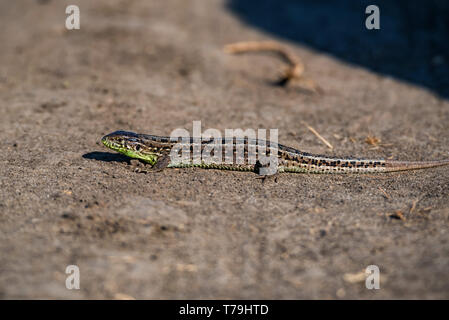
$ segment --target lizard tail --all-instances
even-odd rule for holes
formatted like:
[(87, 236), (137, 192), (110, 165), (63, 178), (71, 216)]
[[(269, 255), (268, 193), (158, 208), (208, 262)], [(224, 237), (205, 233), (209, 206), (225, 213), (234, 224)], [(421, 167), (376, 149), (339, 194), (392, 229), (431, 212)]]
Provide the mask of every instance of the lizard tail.
[(415, 170), (435, 167), (447, 165), (449, 165), (449, 159), (445, 160), (425, 161), (403, 161), (389, 160), (385, 160), (385, 168), (387, 172), (401, 171), (410, 170)]

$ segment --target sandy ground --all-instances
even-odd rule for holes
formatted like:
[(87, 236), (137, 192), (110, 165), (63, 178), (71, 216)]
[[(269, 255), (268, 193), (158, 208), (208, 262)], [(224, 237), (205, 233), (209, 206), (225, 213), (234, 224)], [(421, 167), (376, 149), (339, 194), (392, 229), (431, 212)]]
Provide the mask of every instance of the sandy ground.
[[(285, 174), (264, 183), (253, 174), (193, 169), (173, 169), (155, 173), (139, 173), (125, 158), (109, 152), (99, 142), (103, 135), (119, 129), (167, 136), (174, 128), (192, 129), (192, 121), (201, 119), (203, 128), (279, 128), (279, 142), (305, 151), (333, 155), (416, 160), (449, 158), (449, 103), (433, 91), (348, 63), (308, 47), (280, 39), (242, 21), (220, 1), (70, 1), (81, 6), (81, 30), (65, 30), (65, 1), (0, 1), (0, 298), (119, 298), (181, 299), (249, 298), (274, 299), (323, 298), (328, 299), (449, 298), (449, 169), (444, 167), (423, 171), (377, 175), (317, 175)], [(235, 40), (277, 40), (291, 47), (306, 62), (306, 75), (323, 87), (323, 94), (311, 94), (295, 88), (286, 89), (269, 84), (279, 70), (279, 62), (269, 56), (230, 56), (222, 52), (222, 46)], [(373, 263), (381, 270), (381, 290), (366, 290), (362, 272)], [(66, 290), (65, 267), (73, 264), (80, 267), (81, 290)], [(303, 121), (313, 127), (335, 147), (331, 151), (305, 127)], [(376, 149), (364, 141), (370, 135), (380, 138), (383, 145)], [(404, 219), (393, 215), (399, 209)]]

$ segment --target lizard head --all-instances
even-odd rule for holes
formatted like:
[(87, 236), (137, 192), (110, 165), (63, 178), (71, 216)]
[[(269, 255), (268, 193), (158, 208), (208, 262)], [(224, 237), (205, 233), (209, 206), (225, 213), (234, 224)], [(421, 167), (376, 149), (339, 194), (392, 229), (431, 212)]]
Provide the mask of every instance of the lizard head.
[(157, 161), (158, 154), (156, 148), (149, 145), (137, 134), (132, 132), (120, 131), (116, 131), (103, 137), (101, 141), (105, 146), (113, 150), (132, 158), (139, 159), (149, 163), (153, 166)]

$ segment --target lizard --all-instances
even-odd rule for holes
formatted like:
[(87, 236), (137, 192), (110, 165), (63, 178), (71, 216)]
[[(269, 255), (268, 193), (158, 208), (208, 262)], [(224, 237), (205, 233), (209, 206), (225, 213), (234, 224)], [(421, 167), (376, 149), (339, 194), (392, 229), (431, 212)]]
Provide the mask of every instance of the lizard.
[[(140, 160), (151, 165), (154, 170), (158, 171), (168, 168), (174, 168), (197, 167), (207, 169), (216, 169), (238, 171), (251, 171), (263, 175), (261, 170), (262, 166), (259, 161), (252, 163), (248, 159), (248, 146), (270, 146), (270, 141), (246, 138), (236, 138), (232, 139), (233, 147), (233, 160), (229, 163), (218, 163), (201, 161), (196, 163), (190, 158), (180, 162), (171, 162), (170, 153), (175, 145), (183, 142), (181, 137), (170, 137), (142, 134), (124, 131), (115, 131), (103, 137), (101, 141), (106, 147), (132, 158)], [(277, 150), (278, 167), (271, 174), (284, 172), (299, 173), (380, 173), (422, 169), (449, 165), (449, 160), (415, 161), (405, 161), (382, 159), (364, 159), (348, 157), (343, 158), (307, 153), (278, 143)], [(185, 140), (191, 152), (196, 144), (200, 144), (201, 151), (207, 144), (218, 143), (215, 140), (190, 137)], [(244, 158), (242, 163), (236, 161), (236, 151), (239, 144), (244, 147)], [(230, 142), (221, 137), (218, 141), (225, 150), (225, 144)]]

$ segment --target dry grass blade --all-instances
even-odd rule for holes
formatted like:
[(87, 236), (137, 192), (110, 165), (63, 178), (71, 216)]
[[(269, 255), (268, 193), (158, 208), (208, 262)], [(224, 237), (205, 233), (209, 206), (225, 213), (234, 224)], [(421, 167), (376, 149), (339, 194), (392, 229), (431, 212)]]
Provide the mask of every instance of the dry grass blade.
[(379, 186), (378, 188), (384, 195), (389, 201), (391, 198), (384, 189)]
[(420, 200), (419, 198), (415, 200), (412, 202), (412, 205), (409, 212), (410, 214), (413, 213), (416, 208), (417, 204)]
[(332, 150), (333, 148), (333, 146), (322, 136), (312, 127), (307, 124), (308, 123), (303, 122), (304, 125), (316, 136), (329, 148)]

